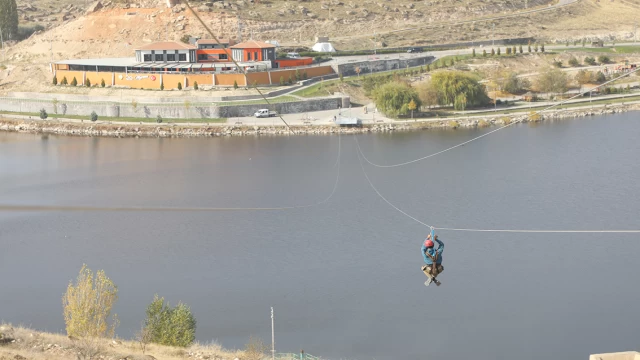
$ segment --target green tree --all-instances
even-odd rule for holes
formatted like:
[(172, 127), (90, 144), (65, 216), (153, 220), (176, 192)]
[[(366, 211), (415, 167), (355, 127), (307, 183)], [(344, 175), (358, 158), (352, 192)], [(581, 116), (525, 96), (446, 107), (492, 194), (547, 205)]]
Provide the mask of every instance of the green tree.
[(11, 40), (18, 40), (18, 24), (19, 20), (17, 8), (16, 0), (0, 0), (0, 30), (2, 34), (4, 41)]
[(162, 123), (163, 119), (160, 114), (158, 114), (156, 120), (157, 123)]
[[(285, 81), (283, 76), (280, 76), (280, 77), (279, 81), (281, 86), (284, 86), (285, 85)], [(237, 84), (238, 83), (234, 82), (234, 87), (237, 88)]]
[(238, 84), (236, 80), (234, 80), (233, 87), (234, 89), (238, 89)]
[(150, 342), (171, 346), (187, 347), (193, 343), (195, 339), (196, 327), (196, 321), (189, 307), (182, 303), (172, 308), (169, 304), (164, 302), (164, 298), (159, 298), (156, 294), (151, 304), (147, 307), (146, 314), (145, 327), (150, 336)]
[(199, 89), (197, 81), (194, 81), (194, 85), (193, 86), (194, 90), (198, 90)]
[(308, 75), (306, 70), (305, 70), (302, 75), (303, 80), (307, 80), (308, 79)]
[[(484, 105), (488, 104), (490, 100), (486, 93), (484, 86), (480, 84), (475, 76), (459, 71), (444, 71), (433, 75), (430, 82), (426, 86), (432, 86), (436, 94), (438, 105), (455, 105), (457, 94), (465, 94), (464, 108)], [(463, 107), (459, 100), (462, 98), (458, 98), (458, 108)]]
[(476, 58), (474, 57), (476, 57), (476, 53), (475, 48), (473, 48), (472, 53), (472, 57)]
[(162, 80), (161, 82), (160, 87), (161, 90), (164, 90), (165, 86), (164, 88), (164, 84)]
[(91, 111), (93, 112), (90, 115), (90, 119), (93, 123), (94, 122), (98, 120), (98, 116), (96, 112), (95, 111)]
[(521, 44), (519, 47), (519, 50), (520, 54), (523, 54), (523, 48)]
[(501, 49), (499, 48), (498, 47), (496, 55), (497, 54), (499, 57), (501, 54)]
[(85, 82), (85, 86), (87, 87), (91, 87), (91, 82), (89, 78), (86, 78)]
[(430, 64), (427, 64), (426, 67), (426, 72), (430, 72), (431, 70)]
[(512, 50), (512, 54), (516, 55), (516, 47), (517, 46), (513, 45)]
[(295, 77), (296, 81), (300, 81), (301, 77), (301, 75), (298, 69), (296, 69), (295, 72)]
[(44, 108), (40, 110), (39, 117), (43, 120), (47, 119), (48, 118), (48, 114)]
[(528, 53), (531, 53), (532, 51), (531, 45), (529, 43), (528, 48)]
[(538, 46), (537, 42), (535, 45), (534, 43), (534, 51), (537, 53), (539, 49)]
[(430, 108), (434, 106), (438, 105), (438, 101), (437, 92), (435, 88), (431, 82), (418, 86), (418, 94), (421, 101), (423, 105)]
[(585, 47), (586, 43), (586, 39), (583, 38), (582, 41), (582, 47)]
[(486, 57), (487, 55), (487, 54), (486, 50), (483, 50), (483, 57)]
[(394, 81), (384, 84), (373, 91), (373, 98), (378, 108), (384, 113), (390, 116), (396, 116), (399, 114), (405, 114), (409, 111), (408, 104), (413, 100), (418, 108), (422, 104), (416, 90), (404, 82)]
[(512, 49), (509, 47), (506, 48), (506, 53), (507, 55), (511, 55)]
[(495, 55), (495, 51), (492, 47), (491, 52), (491, 56), (494, 56)]
[(63, 77), (62, 82), (61, 80), (61, 85), (68, 85), (68, 81), (66, 77), (67, 76)]
[(568, 64), (573, 67), (575, 67), (579, 66), (579, 62), (576, 57), (572, 56), (571, 57), (568, 61)]
[(568, 79), (566, 73), (560, 70), (561, 69), (552, 68), (547, 71), (539, 75), (536, 81), (536, 85), (539, 91), (551, 93), (562, 93), (566, 92), (568, 84)]
[(606, 76), (600, 71), (598, 71), (595, 76), (594, 80), (598, 83), (602, 83), (606, 81)]
[(54, 75), (53, 80), (52, 82), (54, 86), (58, 84), (57, 76)]
[[(76, 280), (75, 285), (70, 282), (62, 299), (67, 335), (79, 338), (89, 338), (112, 337), (118, 322), (116, 316), (111, 317), (111, 311), (117, 299), (117, 288), (101, 269), (95, 275), (87, 266), (83, 265)], [(108, 318), (112, 318), (111, 323)]]
[(339, 74), (339, 78), (340, 82), (344, 82), (344, 77), (342, 73), (340, 72)]
[(596, 64), (596, 61), (594, 57), (593, 57), (588, 56), (584, 58), (584, 63), (592, 66)]
[(611, 61), (609, 57), (605, 55), (600, 55), (598, 58), (598, 62), (602, 64), (607, 64)]
[(101, 79), (101, 87), (105, 88), (104, 87), (106, 86), (105, 81), (104, 79)]
[(541, 44), (540, 50), (543, 54), (545, 51), (545, 49), (544, 44)]
[(73, 86), (77, 86), (77, 82), (78, 83), (76, 78), (74, 77), (72, 80), (71, 85)]
[(182, 86), (181, 82), (178, 82), (177, 86), (178, 90), (182, 90)]

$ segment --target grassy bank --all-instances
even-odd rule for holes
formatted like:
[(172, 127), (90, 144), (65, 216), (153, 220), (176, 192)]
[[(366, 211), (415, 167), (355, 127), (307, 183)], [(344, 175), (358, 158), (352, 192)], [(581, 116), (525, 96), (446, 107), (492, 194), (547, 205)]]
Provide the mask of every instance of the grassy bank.
[(136, 341), (117, 339), (100, 339), (90, 342), (79, 340), (72, 340), (62, 334), (42, 332), (27, 328), (3, 323), (0, 327), (0, 359), (15, 360), (76, 360), (79, 349), (84, 351), (88, 347), (95, 348), (96, 355), (93, 359), (143, 359), (147, 360), (158, 359), (176, 360), (183, 359), (207, 359), (232, 360), (236, 358), (247, 359), (246, 351), (239, 351), (227, 350), (214, 343), (205, 345), (201, 344), (195, 344), (187, 348), (172, 347), (153, 344), (147, 344), (144, 353), (140, 342)]

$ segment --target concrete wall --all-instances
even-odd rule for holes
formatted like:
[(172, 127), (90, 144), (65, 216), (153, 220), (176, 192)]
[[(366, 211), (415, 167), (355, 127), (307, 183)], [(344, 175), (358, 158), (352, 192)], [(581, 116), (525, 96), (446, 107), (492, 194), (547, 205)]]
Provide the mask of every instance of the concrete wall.
[(341, 73), (345, 76), (357, 75), (356, 69), (359, 68), (361, 75), (376, 72), (393, 70), (398, 69), (402, 69), (429, 64), (435, 59), (433, 56), (422, 56), (420, 57), (401, 59), (389, 59), (356, 61), (347, 63), (343, 63), (336, 65), (332, 65), (334, 69), (337, 73)]
[(257, 110), (267, 108), (274, 110), (281, 114), (301, 113), (313, 111), (332, 110), (338, 108), (338, 105), (342, 103), (342, 98), (339, 97), (320, 99), (282, 103), (277, 103), (269, 105), (261, 104), (241, 106), (223, 106), (219, 107), (219, 117), (230, 118), (235, 117), (252, 116)]
[[(39, 113), (40, 109), (44, 109), (50, 114), (87, 116), (87, 120), (93, 110), (101, 117), (136, 117), (155, 118), (158, 114), (164, 118), (213, 118), (251, 116), (257, 109), (267, 108), (266, 104), (222, 106), (206, 102), (200, 103), (191, 103), (185, 100), (181, 103), (167, 103), (149, 104), (133, 102), (98, 102), (68, 101), (64, 99), (50, 100), (34, 100), (15, 98), (0, 98), (0, 111), (6, 111), (28, 113)], [(272, 104), (270, 108), (284, 114), (337, 109), (343, 98), (339, 97)]]

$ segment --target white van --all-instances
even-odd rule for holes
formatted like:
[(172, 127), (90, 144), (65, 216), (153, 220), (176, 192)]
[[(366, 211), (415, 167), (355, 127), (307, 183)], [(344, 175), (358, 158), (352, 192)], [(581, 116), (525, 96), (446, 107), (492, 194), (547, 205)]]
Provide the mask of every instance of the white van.
[(287, 53), (286, 57), (289, 58), (300, 58), (300, 57), (299, 53), (295, 52), (291, 52)]

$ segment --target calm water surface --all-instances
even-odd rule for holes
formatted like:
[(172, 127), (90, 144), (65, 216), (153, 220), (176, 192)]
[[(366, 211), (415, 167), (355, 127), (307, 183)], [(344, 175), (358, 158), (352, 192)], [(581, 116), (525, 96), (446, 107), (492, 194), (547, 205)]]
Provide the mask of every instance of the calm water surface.
[[(118, 336), (131, 338), (144, 318), (145, 307), (157, 292), (174, 304), (181, 300), (191, 306), (198, 321), (197, 340), (241, 349), (253, 335), (270, 342), (270, 305), (276, 311), (276, 347), (278, 352), (305, 352), (331, 359), (466, 359), (585, 359), (591, 353), (638, 349), (640, 336), (639, 235), (459, 233), (440, 232), (446, 246), (442, 287), (425, 288), (419, 246), (429, 230), (391, 208), (372, 191), (361, 172), (353, 136), (236, 138), (228, 139), (114, 139), (63, 137), (0, 133), (0, 204), (177, 207), (263, 207), (313, 204), (327, 198), (333, 187), (338, 169), (333, 167), (341, 140), (340, 177), (335, 195), (324, 205), (285, 211), (187, 212), (0, 212), (0, 320), (51, 331), (65, 331), (60, 297), (83, 263), (106, 272), (120, 288), (116, 310), (121, 320)], [(364, 167), (373, 182), (388, 200), (422, 221), (442, 227), (525, 229), (640, 229), (640, 123), (637, 112), (622, 115), (513, 127), (426, 161), (391, 169)], [(467, 130), (358, 136), (362, 149), (372, 161), (388, 164), (410, 160), (462, 142), (487, 130)]]

